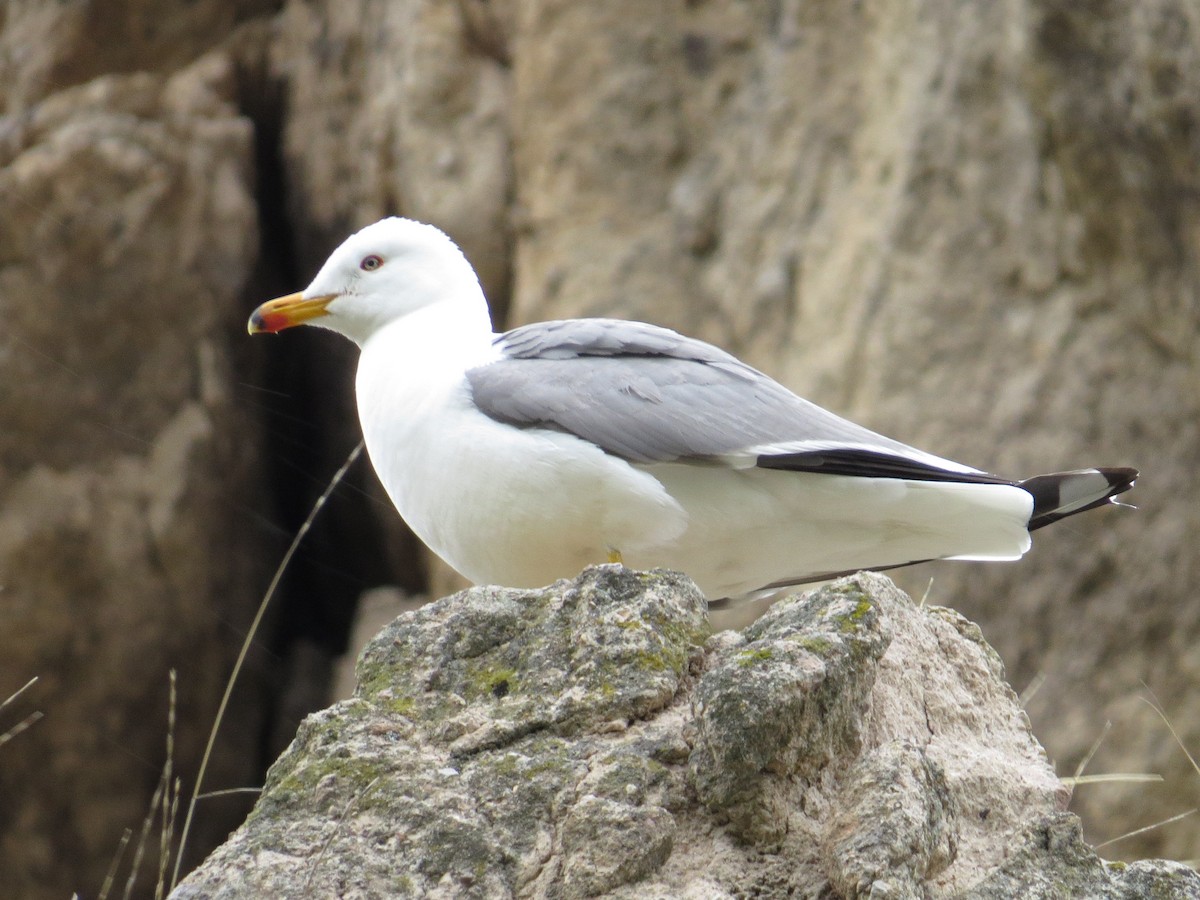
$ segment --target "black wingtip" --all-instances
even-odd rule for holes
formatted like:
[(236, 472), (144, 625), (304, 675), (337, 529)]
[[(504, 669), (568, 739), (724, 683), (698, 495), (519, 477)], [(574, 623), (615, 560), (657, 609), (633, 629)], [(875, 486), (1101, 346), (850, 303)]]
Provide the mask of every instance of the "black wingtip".
[(1111, 496), (1124, 492), (1132, 488), (1140, 474), (1139, 470), (1131, 467), (1113, 467), (1111, 468), (1102, 468), (1097, 470), (1107, 478), (1113, 490)]
[(1111, 503), (1114, 497), (1131, 489), (1139, 475), (1138, 469), (1129, 467), (1102, 467), (1036, 476), (1018, 484), (1034, 496), (1034, 507), (1029, 524), (1030, 531), (1093, 508)]

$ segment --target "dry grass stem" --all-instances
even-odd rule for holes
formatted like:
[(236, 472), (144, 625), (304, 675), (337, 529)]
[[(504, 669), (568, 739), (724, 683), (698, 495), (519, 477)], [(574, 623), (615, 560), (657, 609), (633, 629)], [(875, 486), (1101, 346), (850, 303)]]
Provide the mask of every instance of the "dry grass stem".
[(6, 731), (0, 734), (0, 747), (26, 730), (45, 716), (41, 711), (35, 711), (12, 727)]
[(1101, 774), (1062, 778), (1061, 782), (1069, 786), (1074, 786), (1097, 783), (1139, 783), (1160, 782), (1164, 781), (1163, 776), (1152, 773), (1108, 773)]
[(270, 601), (274, 594), (291, 559), (319, 512), (351, 466), (361, 454), (364, 444), (360, 441), (334, 475), (325, 490), (318, 498), (290, 544), (262, 598), (244, 640), (229, 677), (213, 723), (192, 791), (184, 821), (170, 884), (172, 891), (178, 882), (181, 865), (202, 784), (221, 723), (223, 719), (235, 684)]
[(1112, 723), (1110, 719), (1105, 724), (1100, 734), (1078, 765), (1073, 777), (1074, 781), (1078, 782), (1087, 766), (1090, 762), (1112, 729)]
[(177, 701), (177, 671), (171, 668), (169, 675), (168, 720), (166, 740), (166, 757), (162, 774), (162, 781), (166, 787), (162, 799), (158, 874), (155, 889), (155, 900), (161, 900), (165, 896), (166, 876), (171, 852), (175, 818), (178, 808), (179, 779), (173, 777), (173, 759)]
[(123, 900), (130, 900), (135, 886), (142, 862), (151, 827), (157, 815), (160, 801), (165, 789), (164, 779), (160, 776), (147, 811), (144, 817), (131, 864), (131, 868), (125, 884)]
[(1093, 849), (1097, 850), (1115, 843), (1173, 823), (1193, 814), (1197, 812), (1198, 808), (1194, 808), (1161, 821), (1127, 833), (1096, 845)]
[(1027, 709), (1028, 705), (1038, 693), (1048, 678), (1044, 671), (1039, 671), (1034, 677), (1027, 687), (1019, 694), (1018, 702), (1022, 709)]
[(123, 833), (101, 886), (98, 896), (98, 900), (107, 900), (112, 888), (120, 862), (132, 836), (132, 829), (126, 828)]
[(1185, 745), (1171, 722), (1167, 716), (1153, 691), (1143, 682), (1143, 686), (1153, 699), (1139, 698), (1153, 709), (1163, 721), (1178, 745), (1185, 755), (1196, 773), (1200, 776), (1200, 766)]
[(198, 795), (198, 799), (206, 799), (224, 796), (247, 794), (258, 795), (262, 792), (262, 787), (242, 787), (240, 788), (230, 788), (206, 792)]
[[(0, 734), (0, 747), (26, 730), (42, 718), (44, 714), (39, 711), (35, 711), (10, 728)], [(34, 676), (24, 685), (0, 703), (0, 713), (18, 698), (38, 681), (38, 677)]]
[(920, 608), (924, 608), (933, 588), (934, 579), (931, 577), (927, 586), (919, 602), (918, 607)]
[(13, 702), (22, 694), (38, 681), (38, 676), (34, 676), (24, 685), (6, 699), (0, 702), (0, 711)]

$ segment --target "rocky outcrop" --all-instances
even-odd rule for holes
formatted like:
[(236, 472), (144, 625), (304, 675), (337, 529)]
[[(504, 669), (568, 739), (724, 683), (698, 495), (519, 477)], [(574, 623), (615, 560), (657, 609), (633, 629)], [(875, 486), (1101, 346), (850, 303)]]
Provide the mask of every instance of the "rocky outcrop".
[(750, 628), (709, 637), (705, 601), (685, 577), (605, 566), (538, 592), (474, 588), (395, 619), (362, 651), (355, 696), (309, 718), (271, 771), (257, 807), (243, 826), (174, 892), (176, 900), (273, 896), (588, 897), (1031, 897), (1061, 895), (1043, 886), (1088, 885), (1088, 896), (1133, 897), (1133, 884), (1160, 884), (1173, 897), (1200, 897), (1200, 875), (1175, 863), (1105, 866), (1081, 840), (1077, 820), (1061, 812), (1069, 795), (1049, 767), (992, 651), (972, 624), (950, 610), (919, 607), (882, 576), (860, 575), (781, 602)]

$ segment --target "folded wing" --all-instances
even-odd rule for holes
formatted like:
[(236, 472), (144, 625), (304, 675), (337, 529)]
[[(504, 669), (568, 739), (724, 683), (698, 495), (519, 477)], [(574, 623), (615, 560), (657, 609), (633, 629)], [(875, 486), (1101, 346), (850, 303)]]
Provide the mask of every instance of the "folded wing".
[(549, 428), (571, 433), (633, 463), (682, 462), (804, 471), (858, 476), (978, 483), (1012, 483), (975, 469), (920, 451), (843, 419), (795, 395), (774, 380), (714, 346), (657, 326), (611, 319), (584, 319), (532, 324), (496, 337), (501, 359), (466, 373), (475, 403), (486, 415), (513, 426)]

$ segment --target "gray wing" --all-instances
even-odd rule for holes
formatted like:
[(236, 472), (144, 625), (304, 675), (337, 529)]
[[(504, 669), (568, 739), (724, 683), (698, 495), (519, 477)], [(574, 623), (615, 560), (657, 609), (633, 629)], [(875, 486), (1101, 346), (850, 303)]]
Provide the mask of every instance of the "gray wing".
[(496, 337), (501, 359), (466, 372), (475, 405), (489, 417), (512, 426), (550, 428), (571, 433), (631, 462), (706, 462), (882, 477), (994, 482), (1001, 479), (906, 446), (821, 409), (717, 347), (658, 326), (612, 319), (578, 319), (532, 324)]

